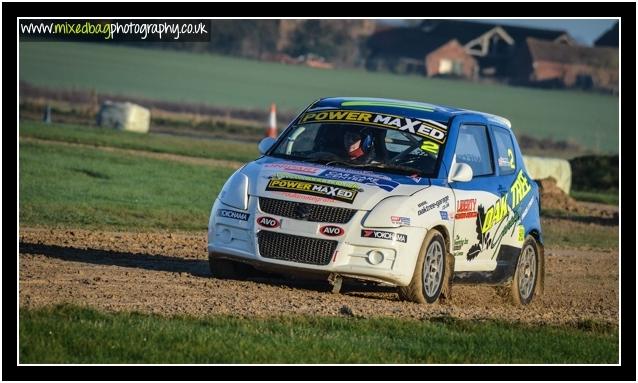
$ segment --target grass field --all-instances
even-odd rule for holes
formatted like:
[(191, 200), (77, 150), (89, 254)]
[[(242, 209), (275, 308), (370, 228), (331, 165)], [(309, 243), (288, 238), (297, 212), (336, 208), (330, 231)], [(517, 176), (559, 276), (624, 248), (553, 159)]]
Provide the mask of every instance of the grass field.
[(109, 227), (130, 230), (166, 229), (181, 230), (206, 230), (210, 209), (223, 183), (234, 170), (226, 168), (214, 169), (205, 166), (184, 164), (169, 161), (114, 154), (91, 149), (62, 147), (29, 142), (20, 144), (20, 183), (19, 192), (20, 224), (30, 226), (101, 228)]
[(471, 322), (443, 318), (439, 321), (426, 321), (387, 319), (285, 317), (268, 319), (228, 317), (193, 318), (187, 317), (163, 318), (158, 316), (133, 313), (103, 313), (91, 309), (68, 306), (59, 306), (36, 310), (20, 310), (20, 363), (311, 363), (373, 363), (377, 364), (434, 363), (618, 363), (618, 329), (606, 325), (588, 322), (580, 324), (587, 329), (545, 326), (534, 326), (491, 321)]
[(571, 196), (577, 200), (582, 201), (594, 202), (615, 205), (619, 205), (619, 195), (618, 191), (599, 192), (589, 191), (584, 191), (572, 190), (570, 193)]
[(213, 140), (150, 134), (143, 134), (76, 125), (58, 124), (47, 125), (41, 122), (29, 121), (22, 121), (19, 128), (20, 136), (48, 140), (93, 145), (103, 147), (114, 147), (128, 149), (142, 150), (160, 153), (167, 153), (222, 160), (248, 162), (258, 157), (257, 144), (227, 140)]
[(187, 53), (165, 50), (142, 49), (102, 44), (22, 42), (19, 49), (19, 80), (42, 86), (66, 88), (95, 89), (102, 92), (181, 102), (201, 102), (221, 106), (267, 109), (272, 101), (284, 109), (296, 112), (315, 99), (328, 96), (361, 96), (403, 98), (449, 105), (495, 113), (511, 119), (516, 134), (524, 133), (536, 138), (551, 138), (555, 140), (571, 140), (593, 150), (618, 153), (618, 97), (574, 91), (554, 91), (472, 83), (450, 80), (367, 72), (363, 70), (324, 70), (204, 54)]
[[(546, 246), (552, 246), (583, 248), (612, 249), (618, 249), (619, 243), (619, 228), (617, 224), (613, 225), (597, 225), (589, 224), (594, 220), (590, 217), (572, 215), (555, 210), (553, 211), (545, 211), (542, 215), (542, 222), (541, 220), (544, 241)], [(564, 219), (560, 221), (555, 221), (560, 218)]]

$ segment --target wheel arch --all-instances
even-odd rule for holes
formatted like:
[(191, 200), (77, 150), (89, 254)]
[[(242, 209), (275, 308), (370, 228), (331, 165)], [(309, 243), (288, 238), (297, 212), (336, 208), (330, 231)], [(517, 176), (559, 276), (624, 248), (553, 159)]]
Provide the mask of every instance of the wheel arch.
[(539, 271), (538, 269), (539, 277), (536, 292), (537, 295), (542, 295), (544, 290), (545, 274), (545, 264), (544, 245), (541, 238), (540, 231), (536, 229), (532, 229), (529, 233), (530, 236), (534, 238), (537, 244), (538, 255), (539, 263)]
[(530, 235), (538, 242), (539, 246), (544, 246), (541, 234), (540, 235), (540, 230), (533, 228), (527, 233)]
[(451, 251), (452, 247), (451, 242), (451, 237), (447, 227), (439, 224), (431, 228), (436, 230), (441, 233), (444, 239), (446, 249), (445, 254), (445, 261), (447, 273), (446, 278), (443, 282), (442, 280), (443, 285), (441, 293), (441, 297), (443, 302), (448, 301), (451, 297), (452, 282), (454, 274), (455, 266), (455, 259)]
[(451, 238), (448, 229), (443, 225), (437, 225), (433, 227), (432, 226), (431, 230), (436, 230), (440, 232), (443, 235), (446, 247), (448, 253), (450, 248), (451, 250)]

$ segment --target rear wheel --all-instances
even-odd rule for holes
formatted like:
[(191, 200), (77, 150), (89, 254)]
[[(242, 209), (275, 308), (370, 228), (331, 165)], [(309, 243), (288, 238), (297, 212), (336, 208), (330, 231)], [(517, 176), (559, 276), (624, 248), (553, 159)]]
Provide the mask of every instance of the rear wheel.
[(435, 303), (441, 296), (445, 286), (446, 294), (449, 290), (449, 277), (451, 270), (448, 259), (444, 237), (439, 231), (433, 229), (427, 234), (422, 248), (416, 263), (415, 270), (411, 281), (409, 285), (404, 287), (399, 287), (399, 295), (402, 299), (420, 303)]
[(538, 289), (539, 282), (541, 277), (542, 264), (541, 253), (538, 245), (536, 241), (532, 236), (528, 236), (522, 247), (517, 264), (516, 270), (514, 274), (510, 290), (510, 294), (512, 301), (515, 305), (526, 305), (530, 303), (535, 294)]

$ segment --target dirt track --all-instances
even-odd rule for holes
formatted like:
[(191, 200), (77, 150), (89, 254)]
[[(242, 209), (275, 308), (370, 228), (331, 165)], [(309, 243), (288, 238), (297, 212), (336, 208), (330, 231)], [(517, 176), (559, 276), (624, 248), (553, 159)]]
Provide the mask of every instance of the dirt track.
[(245, 316), (261, 316), (293, 314), (409, 317), (422, 319), (447, 315), (459, 318), (492, 318), (538, 323), (571, 323), (584, 319), (595, 319), (618, 324), (618, 252), (546, 248), (546, 292), (529, 307), (522, 309), (512, 306), (491, 287), (454, 285), (452, 302), (445, 305), (420, 305), (400, 301), (392, 288), (346, 283), (341, 294), (331, 294), (327, 283), (294, 281), (281, 279), (217, 280), (210, 277), (207, 260), (205, 235), (148, 233), (114, 233), (77, 230), (21, 229), (19, 251), (20, 307), (33, 307), (66, 302), (115, 311), (136, 311), (158, 313), (163, 315), (186, 314), (196, 315), (229, 314)]

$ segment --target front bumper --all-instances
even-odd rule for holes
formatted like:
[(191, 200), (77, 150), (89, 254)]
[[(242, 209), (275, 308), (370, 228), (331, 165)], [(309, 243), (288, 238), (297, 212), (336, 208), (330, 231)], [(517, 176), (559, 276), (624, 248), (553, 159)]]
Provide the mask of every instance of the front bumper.
[[(404, 286), (410, 283), (421, 245), (426, 233), (426, 229), (413, 227), (379, 228), (380, 231), (403, 234), (407, 237), (405, 243), (395, 240), (362, 237), (362, 229), (372, 229), (361, 226), (366, 211), (358, 211), (347, 224), (336, 224), (305, 221), (263, 213), (259, 208), (258, 197), (250, 196), (247, 211), (242, 211), (225, 205), (216, 199), (211, 212), (208, 231), (208, 251), (210, 255), (227, 258), (254, 264), (288, 269), (293, 268), (300, 271), (333, 274)], [(282, 237), (311, 238), (326, 241), (336, 241), (336, 245), (326, 264), (314, 264), (285, 260), (262, 256), (259, 244), (258, 233), (263, 230), (283, 234)], [(321, 227), (326, 225), (337, 226), (343, 229), (344, 233), (339, 236), (328, 236), (320, 233)], [(259, 218), (264, 216), (278, 220), (278, 225), (272, 228), (264, 227), (256, 223)], [(368, 254), (374, 250), (383, 253), (383, 260), (377, 264), (372, 263)], [(219, 214), (219, 209), (236, 211), (247, 215), (223, 213), (224, 217)]]

